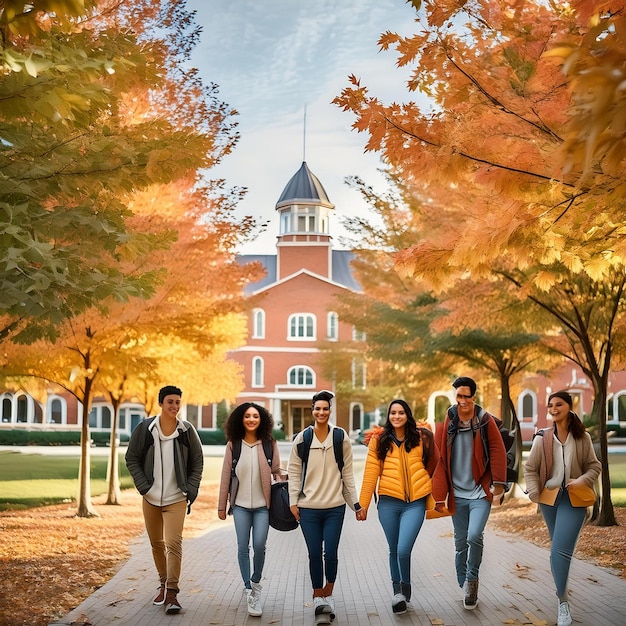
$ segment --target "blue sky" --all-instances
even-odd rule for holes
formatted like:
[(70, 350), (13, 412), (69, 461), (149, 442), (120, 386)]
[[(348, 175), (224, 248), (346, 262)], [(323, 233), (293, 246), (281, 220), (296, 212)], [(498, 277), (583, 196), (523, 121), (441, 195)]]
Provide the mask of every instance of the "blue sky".
[[(246, 186), (249, 192), (238, 208), (241, 215), (253, 214), (261, 221), (270, 221), (268, 230), (242, 249), (242, 253), (273, 253), (278, 231), (278, 222), (275, 205), (284, 187), (299, 168), (304, 157), (311, 171), (320, 179), (336, 209), (331, 228), (335, 247), (340, 247), (339, 238), (346, 235), (341, 226), (341, 216), (363, 214), (364, 206), (358, 193), (344, 183), (346, 176), (358, 175), (375, 188), (384, 190), (377, 154), (363, 154), (366, 136), (351, 130), (352, 116), (330, 103), (348, 84), (348, 76), (353, 73), (377, 96), (385, 101), (404, 101), (410, 99), (405, 85), (409, 71), (396, 69), (396, 55), (393, 51), (379, 52), (377, 40), (387, 30), (409, 35), (416, 30), (414, 9), (403, 0), (318, 0), (314, 2), (295, 0), (188, 0), (188, 7), (197, 11), (197, 20), (203, 27), (201, 43), (195, 50), (192, 62), (200, 71), (205, 81), (219, 84), (219, 97), (239, 112), (238, 121), (241, 138), (235, 150), (211, 175), (225, 178), (229, 186)], [(304, 112), (306, 106), (306, 137), (304, 141)]]

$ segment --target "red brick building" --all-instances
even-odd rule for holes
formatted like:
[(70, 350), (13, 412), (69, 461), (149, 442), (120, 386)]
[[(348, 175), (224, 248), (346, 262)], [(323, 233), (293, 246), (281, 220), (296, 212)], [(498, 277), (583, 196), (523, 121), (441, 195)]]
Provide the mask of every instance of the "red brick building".
[[(267, 407), (289, 439), (311, 421), (310, 407), (312, 395), (320, 389), (335, 390), (336, 380), (323, 374), (320, 358), (320, 342), (363, 340), (352, 326), (341, 321), (335, 311), (338, 293), (360, 289), (349, 268), (354, 253), (332, 248), (331, 223), (335, 209), (321, 183), (304, 162), (287, 184), (276, 205), (279, 216), (279, 230), (275, 252), (264, 255), (241, 255), (241, 263), (260, 262), (267, 272), (263, 279), (247, 287), (248, 294), (255, 298), (255, 306), (248, 319), (247, 344), (229, 355), (243, 366), (245, 386), (236, 402), (253, 401)], [(532, 374), (524, 375), (516, 401), (524, 439), (529, 442), (535, 429), (551, 425), (546, 408), (547, 397), (553, 390), (568, 389), (574, 398), (576, 411), (582, 416), (590, 414), (594, 389), (577, 366), (570, 364), (557, 369), (550, 378)], [(0, 429), (76, 429), (82, 421), (82, 407), (74, 398), (52, 388), (40, 403), (20, 389), (7, 389), (0, 393)], [(362, 404), (342, 394), (334, 402), (332, 421), (351, 433), (368, 426), (371, 415), (365, 416)], [(607, 409), (609, 424), (626, 423), (626, 371), (611, 373)], [(217, 405), (207, 406), (183, 405), (180, 415), (201, 430), (217, 427)], [(89, 416), (91, 432), (109, 432), (114, 409), (103, 398), (95, 398)], [(118, 431), (122, 437), (127, 436), (146, 413), (140, 404), (128, 402), (121, 405)], [(429, 394), (428, 418), (431, 422), (455, 400), (451, 388)], [(367, 383), (365, 364), (356, 351), (351, 366), (352, 388), (365, 388)], [(485, 408), (498, 412), (497, 389), (485, 389), (477, 379)]]
[[(304, 163), (287, 184), (276, 205), (280, 227), (275, 254), (261, 255), (242, 255), (241, 263), (261, 262), (267, 273), (264, 279), (248, 287), (248, 292), (257, 301), (248, 321), (248, 340), (246, 346), (230, 353), (230, 357), (242, 364), (244, 371), (245, 387), (236, 402), (252, 401), (266, 406), (289, 439), (311, 421), (310, 412), (311, 399), (315, 391), (323, 389), (334, 391), (335, 381), (324, 376), (319, 364), (319, 341), (348, 341), (356, 337), (352, 326), (342, 322), (334, 310), (337, 295), (343, 291), (358, 289), (350, 270), (351, 252), (332, 249), (331, 224), (334, 208), (320, 182)], [(339, 398), (333, 409), (333, 421), (350, 431), (363, 427), (363, 405), (348, 398)], [(353, 378), (357, 385), (365, 385), (364, 363), (354, 362)]]

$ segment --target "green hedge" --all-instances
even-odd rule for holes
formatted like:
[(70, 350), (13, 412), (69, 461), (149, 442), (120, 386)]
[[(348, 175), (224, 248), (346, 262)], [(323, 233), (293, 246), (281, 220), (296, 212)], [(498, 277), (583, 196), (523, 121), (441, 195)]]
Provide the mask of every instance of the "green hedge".
[(207, 430), (201, 429), (197, 431), (203, 445), (224, 445), (226, 442), (225, 436), (223, 431), (218, 429), (214, 430)]
[[(91, 431), (91, 437), (92, 443), (97, 446), (110, 446), (110, 432), (100, 432), (102, 431), (95, 432)], [(122, 433), (118, 435), (118, 443), (123, 444), (121, 445), (127, 444), (130, 438), (128, 434)]]
[(19, 445), (23, 446), (32, 445), (42, 446), (65, 445), (80, 445), (80, 439), (81, 435), (80, 431), (34, 431), (17, 429), (11, 430), (0, 429), (0, 445)]
[(612, 431), (616, 431), (614, 437), (626, 438), (626, 422), (622, 422), (618, 423), (607, 423), (607, 433), (610, 433)]
[[(13, 429), (9, 430), (0, 429), (0, 445), (43, 446), (80, 445), (81, 431), (48, 431)], [(223, 429), (209, 430), (200, 429), (198, 432), (203, 445), (225, 445), (226, 441)], [(92, 431), (91, 436), (92, 444), (99, 446), (108, 446), (110, 442), (110, 432)], [(281, 430), (274, 430), (273, 435), (276, 440), (285, 440), (285, 433)], [(125, 433), (120, 433), (119, 440), (122, 445), (129, 443), (129, 436)]]
[[(226, 438), (223, 430), (219, 429), (209, 430), (198, 429), (198, 433), (203, 445), (226, 445)], [(272, 435), (278, 441), (285, 440), (285, 434), (283, 430), (274, 429)]]

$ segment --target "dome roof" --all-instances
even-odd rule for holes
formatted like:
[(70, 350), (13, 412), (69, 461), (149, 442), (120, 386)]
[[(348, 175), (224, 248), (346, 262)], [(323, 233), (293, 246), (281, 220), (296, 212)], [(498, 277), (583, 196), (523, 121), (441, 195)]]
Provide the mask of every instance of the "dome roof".
[(318, 178), (310, 171), (306, 163), (307, 162), (303, 162), (300, 168), (287, 184), (282, 193), (276, 205), (276, 209), (299, 203), (304, 204), (324, 206), (330, 208), (334, 208)]

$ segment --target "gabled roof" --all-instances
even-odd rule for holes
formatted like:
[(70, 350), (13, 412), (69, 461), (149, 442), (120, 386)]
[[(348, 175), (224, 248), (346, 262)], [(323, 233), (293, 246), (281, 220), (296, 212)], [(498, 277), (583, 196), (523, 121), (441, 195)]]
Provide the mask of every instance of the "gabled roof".
[[(361, 287), (354, 278), (351, 270), (350, 263), (354, 256), (353, 252), (345, 250), (332, 250), (332, 274), (331, 281), (341, 286), (354, 291), (360, 291)], [(257, 292), (272, 285), (277, 283), (277, 255), (240, 255), (236, 258), (241, 265), (254, 262), (259, 262), (263, 266), (267, 273), (265, 277), (253, 283), (249, 283), (244, 290), (246, 295)]]
[(276, 209), (297, 203), (314, 204), (325, 206), (331, 208), (335, 207), (330, 201), (324, 188), (319, 180), (309, 169), (304, 161), (300, 168), (287, 184), (282, 193), (276, 205)]

